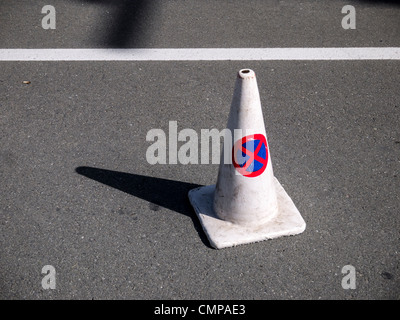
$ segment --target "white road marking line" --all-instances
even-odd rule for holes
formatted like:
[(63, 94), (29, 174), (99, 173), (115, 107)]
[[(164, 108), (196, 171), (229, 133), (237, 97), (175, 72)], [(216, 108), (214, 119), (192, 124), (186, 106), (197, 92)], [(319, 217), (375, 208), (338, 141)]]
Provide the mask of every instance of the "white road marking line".
[(209, 48), (167, 49), (0, 49), (0, 61), (218, 61), (222, 60), (243, 61), (248, 61), (255, 60), (259, 61), (272, 60), (400, 60), (400, 47), (365, 47), (345, 48), (334, 47), (330, 48)]

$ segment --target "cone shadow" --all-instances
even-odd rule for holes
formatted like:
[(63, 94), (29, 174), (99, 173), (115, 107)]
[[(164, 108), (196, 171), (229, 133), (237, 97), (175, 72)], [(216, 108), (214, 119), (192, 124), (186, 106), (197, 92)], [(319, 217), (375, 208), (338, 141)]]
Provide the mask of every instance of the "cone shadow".
[(75, 171), (79, 174), (86, 177), (126, 193), (142, 199), (148, 201), (150, 210), (157, 211), (160, 206), (177, 212), (191, 218), (196, 229), (202, 241), (209, 247), (211, 247), (191, 206), (188, 197), (189, 190), (199, 187), (200, 185), (196, 184), (166, 179), (141, 175), (116, 171), (84, 166), (76, 167)]
[(147, 31), (153, 17), (153, 13), (156, 3), (154, 0), (83, 0), (89, 3), (105, 6), (111, 12), (112, 20), (105, 25), (106, 30), (102, 31), (101, 38), (102, 36), (101, 44), (111, 48), (120, 48), (143, 47), (145, 44)]
[[(152, 0), (131, 0), (129, 1), (120, 1), (120, 4), (117, 9), (115, 21), (115, 25), (111, 29), (106, 40), (108, 46), (114, 48), (127, 48), (131, 46), (140, 46), (144, 44), (144, 35), (146, 27), (146, 23), (149, 23), (147, 16), (149, 16), (152, 10), (153, 2)], [(109, 2), (115, 2), (114, 0)]]

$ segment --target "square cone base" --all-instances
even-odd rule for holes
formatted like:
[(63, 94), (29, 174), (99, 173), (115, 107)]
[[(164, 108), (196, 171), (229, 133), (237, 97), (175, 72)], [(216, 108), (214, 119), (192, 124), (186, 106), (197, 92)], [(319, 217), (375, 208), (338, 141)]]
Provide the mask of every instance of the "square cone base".
[(284, 236), (294, 235), (301, 233), (305, 230), (306, 224), (292, 200), (276, 178), (274, 178), (277, 197), (278, 199), (278, 212), (276, 216), (262, 225), (250, 226), (244, 226), (220, 219), (213, 210), (213, 202), (215, 185), (205, 186), (190, 190), (188, 196), (193, 207), (212, 246), (217, 249), (235, 246), (243, 244), (252, 243)]

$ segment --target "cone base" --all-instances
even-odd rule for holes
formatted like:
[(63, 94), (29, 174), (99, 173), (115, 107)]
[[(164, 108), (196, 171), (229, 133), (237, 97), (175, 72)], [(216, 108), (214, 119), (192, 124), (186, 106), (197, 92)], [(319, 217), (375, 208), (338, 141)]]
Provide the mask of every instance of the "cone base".
[(284, 236), (294, 235), (301, 233), (305, 230), (306, 224), (293, 202), (276, 178), (274, 180), (278, 203), (278, 214), (272, 219), (263, 225), (251, 226), (244, 226), (220, 219), (215, 213), (213, 209), (213, 202), (215, 187), (214, 185), (200, 187), (189, 191), (189, 199), (193, 207), (212, 246), (217, 249), (235, 246), (243, 244), (252, 243)]

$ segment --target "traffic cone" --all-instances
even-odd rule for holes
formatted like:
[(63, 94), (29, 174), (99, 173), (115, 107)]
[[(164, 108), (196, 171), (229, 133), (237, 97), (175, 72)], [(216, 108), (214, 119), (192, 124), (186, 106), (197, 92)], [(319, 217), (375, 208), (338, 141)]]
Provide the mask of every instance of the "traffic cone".
[[(305, 222), (291, 199), (274, 176), (262, 112), (260, 98), (255, 73), (249, 69), (243, 69), (238, 72), (227, 127), (231, 137), (224, 137), (224, 150), (221, 155), (219, 171), (216, 185), (204, 186), (189, 191), (189, 199), (212, 246), (218, 249), (275, 238), (282, 236), (299, 234), (305, 230)], [(225, 159), (226, 150), (231, 155), (231, 159)]]

